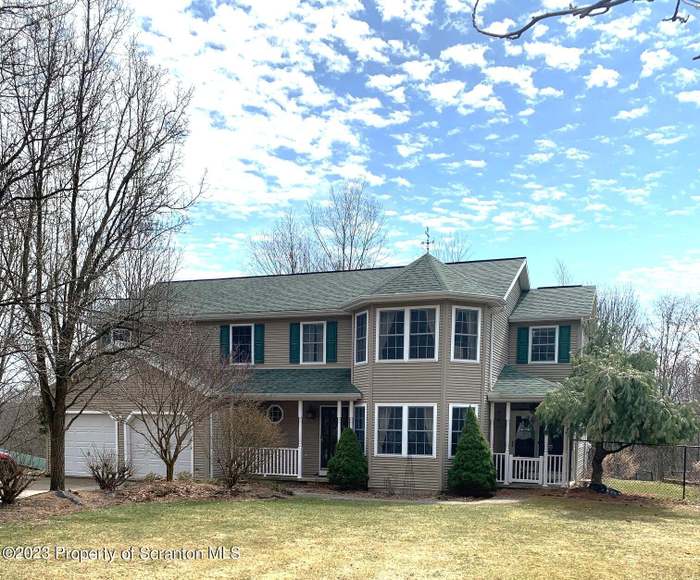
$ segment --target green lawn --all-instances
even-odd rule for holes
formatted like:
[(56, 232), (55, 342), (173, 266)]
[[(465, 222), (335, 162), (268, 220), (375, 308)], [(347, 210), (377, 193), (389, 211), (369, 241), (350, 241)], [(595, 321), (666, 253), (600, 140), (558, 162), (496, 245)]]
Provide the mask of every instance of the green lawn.
[(20, 523), (0, 526), (0, 546), (57, 545), (79, 548), (146, 546), (154, 548), (241, 546), (239, 561), (224, 561), (79, 563), (61, 561), (0, 563), (0, 578), (98, 577), (350, 577), (497, 577), (501, 578), (546, 577), (659, 577), (688, 578), (700, 576), (700, 510), (681, 506), (641, 506), (576, 499), (537, 497), (522, 503), (444, 504), (306, 499), (186, 503), (151, 503), (116, 507), (54, 518), (42, 524)]
[[(653, 497), (661, 499), (665, 499), (682, 500), (682, 486), (679, 484), (657, 481), (625, 480), (606, 478), (604, 481), (605, 484), (629, 495), (637, 495)], [(700, 502), (700, 486), (696, 485), (686, 485), (686, 500), (693, 502)]]

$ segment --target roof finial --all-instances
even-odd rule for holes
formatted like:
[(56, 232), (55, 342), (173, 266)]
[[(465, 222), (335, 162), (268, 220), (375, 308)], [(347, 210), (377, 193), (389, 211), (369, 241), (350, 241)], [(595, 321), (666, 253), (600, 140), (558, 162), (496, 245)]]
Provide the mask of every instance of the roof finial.
[(429, 254), (430, 252), (430, 246), (433, 241), (434, 241), (430, 236), (429, 229), (427, 226), (425, 229), (426, 240), (420, 243), (426, 247), (426, 253)]

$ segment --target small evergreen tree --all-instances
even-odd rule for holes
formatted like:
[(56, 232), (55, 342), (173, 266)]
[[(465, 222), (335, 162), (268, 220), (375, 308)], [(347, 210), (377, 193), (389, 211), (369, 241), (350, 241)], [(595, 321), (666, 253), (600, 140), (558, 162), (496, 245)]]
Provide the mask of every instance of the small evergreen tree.
[(481, 433), (474, 410), (469, 408), (462, 433), (448, 475), (448, 486), (451, 491), (461, 495), (476, 496), (489, 496), (496, 490), (496, 474), (489, 446)]
[(342, 433), (337, 445), (335, 453), (328, 463), (328, 478), (330, 483), (343, 489), (361, 489), (366, 488), (368, 479), (368, 468), (367, 461), (363, 454), (357, 437), (352, 429), (345, 428)]

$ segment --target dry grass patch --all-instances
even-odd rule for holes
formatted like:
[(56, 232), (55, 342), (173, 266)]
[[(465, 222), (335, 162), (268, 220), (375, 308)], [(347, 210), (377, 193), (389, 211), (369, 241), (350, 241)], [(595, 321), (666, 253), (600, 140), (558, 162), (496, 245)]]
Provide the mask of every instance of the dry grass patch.
[(222, 546), (240, 546), (241, 557), (239, 561), (217, 560), (95, 563), (57, 562), (4, 562), (3, 572), (6, 577), (61, 577), (83, 574), (98, 578), (128, 577), (302, 577), (385, 578), (446, 577), (517, 578), (541, 576), (551, 578), (697, 577), (700, 567), (700, 510), (691, 507), (602, 502), (560, 497), (532, 496), (520, 503), (425, 504), (373, 501), (338, 501), (309, 498), (280, 501), (146, 503), (85, 512), (54, 518), (48, 523), (3, 525), (0, 531), (0, 545), (61, 545), (123, 549), (129, 546), (164, 548)]

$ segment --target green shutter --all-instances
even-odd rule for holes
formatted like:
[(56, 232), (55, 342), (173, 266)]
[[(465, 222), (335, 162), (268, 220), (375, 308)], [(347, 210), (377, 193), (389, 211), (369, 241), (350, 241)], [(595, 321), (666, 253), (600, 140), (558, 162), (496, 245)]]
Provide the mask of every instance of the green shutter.
[(529, 327), (518, 327), (517, 332), (517, 356), (516, 360), (517, 364), (528, 364), (529, 346)]
[(333, 320), (326, 322), (326, 363), (333, 363), (337, 362), (337, 321)]
[(289, 332), (290, 335), (289, 340), (289, 362), (293, 364), (299, 364), (300, 360), (300, 323), (290, 323)]
[(571, 325), (563, 325), (559, 327), (558, 361), (560, 363), (570, 363), (571, 339)]
[(265, 325), (260, 323), (254, 325), (254, 337), (255, 341), (254, 348), (254, 364), (264, 364), (264, 356), (265, 334)]
[(220, 353), (221, 361), (225, 363), (229, 362), (230, 350), (230, 325), (220, 325)]

